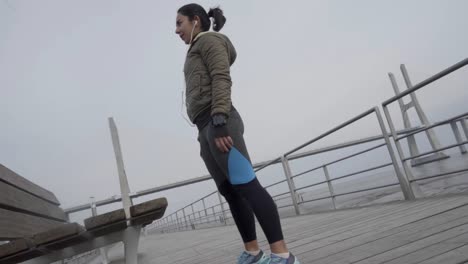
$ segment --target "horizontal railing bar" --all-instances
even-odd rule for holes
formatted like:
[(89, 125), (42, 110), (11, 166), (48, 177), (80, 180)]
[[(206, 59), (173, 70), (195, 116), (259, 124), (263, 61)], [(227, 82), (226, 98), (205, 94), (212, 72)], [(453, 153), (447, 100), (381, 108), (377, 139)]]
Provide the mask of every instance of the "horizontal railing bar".
[(397, 185), (399, 185), (399, 183), (393, 183), (395, 184), (390, 184), (377, 187), (370, 188), (366, 189), (359, 190), (346, 193), (336, 194), (332, 196), (328, 196), (314, 199), (301, 201), (302, 202), (298, 202), (298, 204), (306, 203), (320, 200), (327, 199), (334, 197), (346, 195), (355, 193), (367, 191), (377, 189), (389, 187)]
[(282, 193), (274, 195), (275, 196), (270, 196), (273, 198), (287, 194), (290, 194), (290, 191), (288, 191), (283, 193)]
[(295, 175), (291, 176), (291, 178), (295, 178), (303, 175), (314, 171), (320, 169), (324, 167), (326, 165), (321, 165), (319, 166), (318, 166), (314, 168), (304, 171)]
[(438, 73), (419, 83), (413, 86), (412, 88), (405, 91), (385, 101), (382, 105), (385, 106), (409, 94), (414, 92), (419, 89), (445, 76), (467, 65), (468, 63), (468, 58), (465, 59), (446, 69)]
[(306, 171), (293, 176), (291, 177), (293, 178), (297, 177), (309, 172), (316, 170), (325, 166), (328, 166), (336, 163), (365, 153), (381, 147), (386, 145), (386, 143), (381, 143), (383, 144), (377, 145), (375, 146), (364, 150), (347, 156), (331, 162), (324, 164), (321, 165), (310, 170), (308, 170)]
[(353, 154), (335, 161), (325, 164), (325, 166), (328, 166), (344, 160), (360, 155), (376, 149), (386, 145), (386, 143), (382, 143), (382, 144), (377, 145), (368, 149), (366, 149), (364, 150)]
[(335, 197), (347, 195), (356, 193), (368, 191), (378, 189), (394, 186), (399, 185), (399, 183), (392, 183), (394, 184), (390, 184), (374, 187), (365, 189), (361, 189), (356, 191), (353, 191), (345, 193), (336, 194), (334, 195)]
[(402, 161), (406, 161), (412, 159), (418, 158), (424, 156), (437, 152), (457, 147), (461, 145), (468, 144), (468, 141), (464, 141), (459, 143), (458, 143), (446, 146), (446, 147), (439, 148), (431, 151), (426, 152), (413, 156), (402, 159)]
[(355, 117), (330, 130), (315, 138), (311, 140), (310, 140), (303, 144), (297, 147), (292, 150), (285, 153), (284, 156), (287, 156), (311, 144), (335, 132), (340, 129), (349, 125), (357, 121), (358, 120), (363, 118), (374, 112), (375, 112), (375, 108), (372, 108)]
[(257, 172), (273, 164), (279, 163), (281, 159), (281, 157), (279, 157), (277, 158), (272, 160), (267, 162), (268, 163), (263, 164), (256, 169), (255, 172)]
[[(101, 206), (111, 204), (113, 203), (122, 201), (121, 197), (116, 195), (116, 196), (111, 197), (100, 201), (96, 201), (96, 206)], [(91, 209), (91, 204), (87, 203), (89, 204), (85, 204), (69, 208), (64, 210), (64, 212), (68, 214), (72, 213), (89, 209)]]
[[(289, 161), (309, 156), (318, 154), (335, 150), (353, 146), (371, 142), (383, 139), (385, 137), (382, 135), (375, 135), (377, 136), (372, 136), (367, 138), (356, 140), (351, 141), (318, 149), (314, 150), (307, 151), (300, 153), (288, 156)], [(405, 129), (404, 129), (397, 131), (397, 135), (399, 135), (409, 133), (414, 131), (420, 128), (420, 126), (419, 126), (411, 128)], [(388, 133), (388, 137), (392, 137), (392, 133)]]
[(287, 204), (289, 205), (285, 205), (278, 207), (277, 208), (279, 209), (287, 207), (293, 206), (293, 204)]
[(443, 125), (449, 124), (454, 121), (462, 118), (468, 115), (468, 113), (465, 113), (449, 119), (443, 121), (437, 122), (429, 126), (425, 127), (423, 127), (417, 130), (399, 137), (396, 139), (397, 141), (422, 132), (435, 127)]
[[(302, 153), (295, 154), (288, 157), (288, 160), (292, 160), (317, 154), (335, 150), (352, 146), (366, 143), (382, 139), (384, 136), (378, 135), (364, 139), (352, 141), (315, 150), (313, 150)], [(175, 183), (173, 183), (144, 190), (138, 192), (129, 196), (133, 199), (142, 196), (152, 194), (158, 192), (176, 188), (184, 186), (188, 184), (192, 184), (210, 180), (213, 178), (209, 175), (205, 175), (193, 179)], [(117, 195), (112, 197), (96, 202), (96, 206), (101, 206), (110, 204), (121, 201), (121, 197)], [(82, 205), (72, 207), (64, 210), (67, 213), (74, 213), (80, 211), (91, 209), (91, 205), (87, 203)], [(258, 168), (263, 166), (263, 168), (280, 162), (280, 157), (272, 160), (264, 162), (260, 162), (253, 165), (254, 168)], [(397, 132), (397, 134), (404, 134), (413, 131), (420, 127), (415, 127), (417, 128), (404, 129)]]
[(305, 200), (297, 203), (299, 204), (311, 202), (320, 200), (329, 199), (333, 197), (331, 196), (327, 196), (325, 197), (317, 198), (310, 200)]
[(327, 183), (327, 181), (323, 181), (321, 182), (320, 182), (304, 186), (294, 189), (297, 191), (311, 187)]
[(263, 188), (270, 188), (271, 187), (279, 184), (288, 181), (286, 180), (281, 180), (281, 181), (268, 185)]
[(333, 181), (341, 179), (352, 176), (363, 173), (371, 171), (382, 168), (389, 166), (393, 164), (392, 162), (377, 166), (367, 169), (352, 173), (338, 177), (333, 178), (329, 181)]
[(287, 199), (291, 199), (291, 197), (289, 196), (284, 197), (278, 198), (274, 201), (279, 201)]
[(447, 175), (459, 173), (468, 171), (468, 168), (464, 168), (466, 169), (462, 169), (454, 171), (446, 172), (433, 175), (410, 180), (410, 182), (414, 182), (429, 179), (439, 177)]

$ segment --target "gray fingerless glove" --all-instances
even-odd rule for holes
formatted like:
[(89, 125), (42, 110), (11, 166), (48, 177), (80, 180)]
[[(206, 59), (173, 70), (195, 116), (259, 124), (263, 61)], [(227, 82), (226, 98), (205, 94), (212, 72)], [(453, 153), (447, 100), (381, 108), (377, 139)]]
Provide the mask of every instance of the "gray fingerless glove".
[(214, 114), (212, 117), (212, 125), (214, 129), (214, 137), (217, 138), (221, 137), (225, 137), (229, 135), (227, 127), (227, 121), (228, 119), (226, 115), (221, 113), (217, 114)]

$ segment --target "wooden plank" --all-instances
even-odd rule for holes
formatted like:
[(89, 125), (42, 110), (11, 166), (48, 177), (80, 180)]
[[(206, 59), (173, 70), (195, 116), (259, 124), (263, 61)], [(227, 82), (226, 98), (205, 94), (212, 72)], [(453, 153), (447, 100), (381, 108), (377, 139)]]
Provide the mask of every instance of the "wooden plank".
[(161, 211), (162, 208), (163, 210), (163, 214), (168, 204), (167, 199), (163, 197), (164, 198), (160, 198), (141, 203), (137, 205), (130, 207), (130, 212), (132, 217), (136, 217), (141, 215), (146, 214), (152, 211)]
[[(333, 253), (328, 251), (338, 252), (350, 247), (346, 243), (354, 240), (349, 240), (373, 231), (374, 230), (383, 231), (416, 221), (430, 216), (442, 211), (448, 210), (452, 207), (446, 205), (449, 203), (453, 207), (458, 205), (467, 203), (468, 199), (458, 198), (452, 198), (445, 200), (425, 200), (413, 202), (406, 202), (397, 206), (393, 205), (384, 205), (380, 207), (374, 208), (368, 211), (356, 210), (361, 212), (360, 218), (352, 217), (342, 217), (342, 221), (330, 225), (327, 223), (315, 223), (312, 227), (308, 227), (309, 223), (304, 222), (303, 226), (296, 225), (294, 228), (298, 230), (308, 230), (299, 233), (295, 237), (295, 242), (288, 246), (294, 248), (296, 253), (308, 252), (314, 250), (318, 250), (314, 253), (309, 253), (310, 256), (315, 255), (317, 258), (326, 256)], [(328, 245), (334, 245), (326, 250), (319, 249)], [(439, 210), (430, 210), (435, 206), (439, 206)], [(343, 241), (343, 243), (338, 244), (336, 243)]]
[(90, 237), (85, 234), (85, 228), (80, 225), (76, 223), (68, 223), (53, 228), (41, 233), (35, 234), (32, 238), (33, 242), (38, 246), (42, 248), (46, 248), (49, 250), (57, 250), (61, 249), (77, 244), (87, 241)]
[[(390, 256), (391, 254), (395, 254), (391, 261), (385, 262), (387, 264), (393, 264), (408, 263), (406, 264), (416, 263), (430, 259), (446, 253), (451, 251), (467, 243), (457, 243), (457, 239), (465, 239), (465, 242), (468, 237), (468, 233), (467, 232), (460, 234), (458, 229), (454, 229), (449, 231), (438, 234), (423, 240), (418, 241), (410, 245), (393, 250), (388, 252), (385, 256)], [(383, 262), (383, 260), (379, 262), (367, 262), (370, 263), (378, 263)], [(451, 239), (442, 239), (449, 237)], [(384, 256), (380, 256), (382, 260)], [(362, 262), (357, 262), (360, 264)]]
[(432, 258), (419, 263), (423, 264), (460, 264), (468, 262), (468, 245), (460, 245), (460, 246), (450, 251), (433, 258)]
[[(189, 236), (184, 232), (167, 234), (168, 238), (166, 239), (164, 234), (158, 234), (157, 237), (161, 240), (165, 241), (165, 247), (160, 251), (151, 250), (150, 254), (157, 260), (155, 263), (167, 261), (174, 261), (184, 259), (189, 256), (186, 260), (180, 263), (208, 263), (212, 264), (225, 263), (232, 263), (238, 256), (243, 248), (234, 225), (220, 228), (211, 228), (191, 231)], [(289, 242), (296, 241), (298, 236), (310, 230), (318, 228), (334, 221), (342, 220), (345, 222), (336, 223), (336, 226), (330, 226), (328, 230), (350, 223), (367, 219), (370, 213), (374, 214), (376, 208), (380, 211), (375, 215), (379, 215), (390, 210), (388, 206), (385, 208), (376, 207), (341, 210), (330, 212), (283, 219), (283, 229)], [(258, 231), (258, 238), (261, 248), (265, 250), (269, 247), (262, 232)], [(405, 207), (401, 204), (392, 204), (390, 208)], [(204, 254), (192, 254), (192, 248), (196, 248), (196, 252), (204, 252)], [(216, 254), (208, 254), (205, 252), (222, 252), (220, 256)], [(180, 259), (172, 259), (177, 254), (181, 254)], [(159, 253), (164, 257), (160, 257), (155, 257)], [(256, 230), (262, 230), (258, 225)], [(184, 240), (184, 244), (179, 242)], [(293, 248), (292, 252), (297, 252)], [(164, 256), (169, 258), (165, 260)], [(149, 262), (153, 262), (153, 258)], [(356, 219), (358, 217), (363, 219)]]
[(119, 209), (110, 212), (92, 217), (85, 219), (84, 223), (87, 230), (91, 230), (97, 228), (117, 222), (121, 221), (126, 219), (125, 213), (123, 209)]
[(60, 222), (30, 215), (11, 211), (0, 208), (0, 240), (9, 240), (33, 235), (33, 234), (47, 230), (58, 225), (63, 224), (63, 222)]
[[(364, 237), (360, 237), (353, 239), (354, 244), (357, 245), (372, 242), (382, 238), (402, 232), (408, 232), (408, 238), (410, 234), (418, 231), (423, 232), (427, 229), (437, 226), (446, 224), (448, 222), (465, 218), (468, 219), (468, 208), (458, 208), (446, 213), (442, 215), (438, 215), (405, 225), (386, 231), (380, 232), (377, 230), (368, 234)], [(431, 245), (431, 243), (438, 243), (438, 241), (442, 241), (450, 237), (451, 232), (455, 232), (457, 235), (457, 228), (449, 229), (449, 230), (408, 244), (404, 246), (398, 247), (358, 262), (360, 264), (370, 264), (384, 262), (392, 263), (392, 259), (399, 259), (399, 257), (406, 255), (413, 253), (412, 252)], [(338, 247), (337, 251), (343, 248), (338, 244), (334, 244), (333, 248)], [(406, 261), (401, 261), (401, 263), (406, 263)]]
[(166, 208), (161, 208), (158, 210), (153, 210), (146, 214), (140, 215), (134, 218), (130, 221), (130, 225), (140, 225), (145, 226), (151, 223), (155, 220), (160, 218), (164, 215), (165, 209)]
[[(389, 239), (388, 242), (397, 245), (388, 248), (396, 249), (400, 246), (410, 252), (417, 249), (417, 245), (421, 248), (428, 246), (434, 241), (434, 247), (438, 246), (450, 250), (458, 245), (452, 244), (467, 241), (459, 237), (451, 238), (466, 229), (467, 207), (462, 205), (468, 201), (468, 196), (460, 199), (446, 198), (412, 202), (403, 202), (398, 205), (381, 205), (376, 207), (363, 209), (361, 208), (344, 211), (338, 211), (322, 214), (316, 214), (282, 219), (284, 233), (290, 249), (302, 263), (328, 263), (314, 258), (310, 259), (308, 254), (316, 252), (325, 252), (322, 257), (360, 246), (364, 243), (368, 243), (370, 252), (363, 250), (350, 250), (335, 262), (329, 261), (334, 264), (349, 263), (382, 252), (379, 245), (374, 246), (374, 241)], [(143, 262), (154, 263), (200, 263), (213, 264), (234, 262), (242, 250), (242, 244), (235, 226), (222, 227), (164, 234), (148, 235), (141, 244), (142, 253), (145, 257)], [(259, 227), (257, 233), (261, 248), (267, 253), (268, 246)], [(307, 240), (307, 236), (315, 236), (315, 239)], [(299, 237), (306, 244), (297, 243)], [(301, 253), (297, 252), (298, 247), (305, 250)], [(315, 248), (315, 251), (306, 251), (307, 248)], [(433, 253), (441, 254), (445, 252), (441, 250)], [(372, 264), (383, 263), (378, 261), (371, 261)], [(412, 262), (398, 262), (408, 264)], [(116, 253), (111, 251), (112, 256)], [(339, 247), (337, 251), (333, 249)]]
[(124, 209), (119, 209), (114, 211), (88, 218), (84, 221), (86, 229), (95, 236), (99, 236), (127, 228), (127, 224), (126, 217)]
[(19, 263), (38, 257), (46, 254), (46, 252), (36, 249), (38, 248), (33, 248), (26, 251), (15, 254), (2, 259), (0, 259), (0, 263), (3, 264), (15, 264)]
[(160, 218), (163, 216), (168, 205), (167, 199), (163, 197), (161, 198), (155, 199), (138, 204), (130, 207), (130, 212), (132, 219), (130, 222), (130, 225), (140, 225), (145, 226), (151, 223), (155, 220)]
[(26, 250), (29, 249), (29, 245), (25, 239), (15, 239), (17, 240), (13, 240), (8, 243), (0, 245), (0, 259)]
[(34, 234), (32, 237), (33, 242), (37, 245), (39, 246), (44, 244), (53, 242), (57, 240), (63, 239), (70, 236), (73, 236), (85, 231), (84, 227), (83, 227), (76, 223), (65, 223), (67, 224), (62, 224), (42, 232)]
[(85, 242), (90, 240), (93, 236), (85, 232), (83, 233), (84, 232), (74, 235), (68, 236), (58, 240), (51, 242), (49, 242), (41, 247), (41, 249), (45, 248), (48, 250), (59, 250), (72, 246)]
[[(430, 211), (433, 207), (438, 205), (442, 208), (444, 204), (448, 209), (462, 203), (455, 198), (441, 200), (433, 199), (425, 199), (414, 202), (403, 202), (396, 204), (395, 203), (365, 208), (360, 208), (341, 210), (330, 212), (283, 219), (283, 230), (289, 243), (288, 246), (294, 254), (299, 252), (298, 245), (304, 249), (317, 248), (318, 252), (333, 250), (342, 237), (340, 237), (340, 233), (349, 233), (351, 245), (354, 239), (350, 231), (358, 229), (355, 235), (372, 231), (379, 231), (382, 224), (386, 224), (390, 229), (391, 225), (396, 226), (433, 215), (438, 211)], [(240, 240), (236, 239), (236, 232), (232, 231), (231, 237), (234, 237), (229, 243), (219, 243), (219, 237), (223, 237), (226, 235), (220, 234), (212, 238), (215, 243), (202, 242), (208, 246), (210, 251), (214, 251), (219, 250), (225, 252), (229, 248), (238, 248)], [(321, 238), (313, 239), (312, 242), (306, 241), (304, 244), (297, 239), (321, 234)], [(269, 248), (263, 235), (259, 232), (258, 240), (263, 249)], [(209, 256), (204, 256), (202, 263), (218, 263), (223, 262), (217, 259), (212, 262), (208, 260)], [(298, 254), (302, 257), (307, 256), (310, 252), (304, 251)], [(412, 217), (404, 220), (398, 219), (405, 215)], [(210, 232), (211, 229), (205, 229), (201, 232)], [(231, 257), (235, 259), (237, 251)], [(305, 257), (303, 263), (309, 263)], [(328, 235), (335, 233), (334, 238)], [(198, 233), (193, 235), (197, 237), (201, 234)], [(197, 250), (202, 250), (197, 244)], [(425, 210), (430, 212), (423, 212), (419, 209)], [(394, 218), (388, 216), (398, 215)], [(380, 223), (375, 226), (375, 222)]]
[[(392, 260), (391, 256), (393, 252), (397, 258), (409, 254), (416, 254), (423, 257), (414, 259), (416, 262), (437, 259), (431, 263), (444, 264), (459, 263), (468, 260), (464, 255), (468, 254), (467, 222), (468, 218), (468, 206), (464, 206), (468, 200), (468, 196), (457, 199), (443, 197), (430, 200), (422, 200), (389, 205), (385, 204), (371, 208), (363, 208), (294, 217), (282, 219), (283, 229), (288, 247), (302, 263), (331, 263), (335, 264), (354, 263), (359, 264), (368, 257), (376, 259), (365, 263), (377, 264)], [(140, 243), (141, 263), (176, 263), (180, 264), (199, 263), (210, 264), (233, 263), (244, 248), (235, 225), (222, 227), (215, 227), (184, 232), (164, 233), (155, 232), (143, 238)], [(268, 246), (262, 231), (257, 224), (257, 233), (261, 248), (268, 254)], [(108, 254), (114, 259), (120, 259), (124, 254), (122, 248), (112, 248)], [(342, 255), (333, 261), (327, 262), (314, 257), (325, 257), (329, 253)], [(413, 263), (413, 256), (402, 259), (408, 261), (397, 261), (389, 263), (409, 264)], [(389, 258), (380, 259), (376, 257), (388, 253)], [(316, 255), (309, 258), (311, 254), (326, 252), (321, 256)], [(303, 249), (302, 253), (297, 253), (297, 249)], [(428, 256), (423, 258), (424, 252)], [(308, 241), (309, 236), (314, 238)]]
[(60, 204), (55, 195), (51, 192), (22, 177), (6, 167), (0, 163), (0, 180), (16, 187), (32, 194), (48, 201), (57, 205), (61, 205)]
[(33, 195), (16, 188), (10, 185), (0, 181), (0, 208), (9, 209), (17, 211), (21, 211), (27, 213), (44, 216), (48, 218), (52, 218), (55, 220), (64, 221), (68, 220), (67, 219), (65, 212), (55, 204), (48, 202)]
[[(329, 263), (341, 263), (345, 261), (353, 262), (353, 263), (393, 249), (398, 247), (405, 246), (414, 242), (451, 229), (458, 228), (463, 225), (463, 229), (459, 232), (468, 232), (468, 218), (464, 217), (439, 225), (429, 226), (419, 225), (412, 229), (406, 230), (408, 231), (400, 230), (395, 233), (380, 239), (363, 244), (354, 244), (351, 239), (349, 249), (338, 252), (335, 254), (320, 258), (307, 256), (306, 261), (317, 261), (324, 264)], [(467, 206), (464, 210), (468, 210)]]
[[(451, 220), (462, 218), (468, 216), (468, 207), (464, 206), (451, 210), (451, 206), (455, 206), (466, 203), (462, 200), (460, 201), (452, 201), (450, 205), (443, 203), (436, 203), (440, 207), (436, 210), (432, 204), (423, 205), (417, 210), (408, 210), (407, 214), (396, 213), (394, 216), (388, 216), (375, 222), (369, 223), (362, 221), (358, 223), (349, 222), (344, 224), (344, 228), (338, 227), (330, 227), (331, 230), (339, 230), (340, 232), (333, 235), (324, 237), (324, 239), (316, 240), (310, 243), (303, 244), (299, 247), (292, 247), (294, 243), (288, 246), (294, 248), (295, 253), (307, 252), (307, 257), (311, 259), (318, 259), (337, 254), (358, 246), (370, 243), (376, 243), (379, 239), (383, 239), (402, 232), (408, 235), (419, 230), (423, 231), (425, 229), (443, 224)], [(307, 226), (297, 226), (297, 228), (306, 230)], [(394, 212), (390, 209), (389, 212)]]

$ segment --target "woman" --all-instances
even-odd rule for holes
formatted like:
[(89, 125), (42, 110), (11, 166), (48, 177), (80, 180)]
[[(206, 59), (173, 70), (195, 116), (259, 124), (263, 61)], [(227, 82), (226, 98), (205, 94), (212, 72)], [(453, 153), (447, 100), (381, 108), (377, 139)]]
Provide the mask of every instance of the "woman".
[[(293, 255), (289, 253), (283, 238), (282, 230), (277, 208), (273, 200), (266, 190), (261, 186), (254, 173), (243, 137), (244, 129), (241, 117), (231, 102), (231, 86), (230, 67), (236, 59), (236, 52), (234, 46), (224, 34), (217, 33), (223, 26), (226, 20), (221, 9), (217, 8), (212, 9), (207, 13), (199, 4), (188, 4), (178, 10), (176, 20), (176, 32), (185, 43), (190, 45), (187, 54), (184, 69), (186, 85), (186, 98), (187, 113), (190, 119), (197, 127), (199, 131), (198, 139), (201, 149), (201, 156), (209, 172), (215, 181), (219, 191), (226, 199), (237, 227), (244, 243), (245, 250), (238, 259), (238, 264), (257, 263), (276, 263), (295, 264), (299, 263)], [(269, 258), (259, 248), (256, 236), (254, 214), (267, 237), (272, 254)], [(208, 32), (211, 25), (210, 17), (214, 19), (213, 28), (215, 32)]]

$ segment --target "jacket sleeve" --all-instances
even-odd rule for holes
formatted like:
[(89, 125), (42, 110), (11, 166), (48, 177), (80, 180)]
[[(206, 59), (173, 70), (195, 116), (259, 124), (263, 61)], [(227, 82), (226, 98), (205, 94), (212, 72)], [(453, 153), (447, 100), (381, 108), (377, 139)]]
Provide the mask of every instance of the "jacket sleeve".
[(231, 89), (232, 83), (230, 73), (230, 62), (227, 44), (223, 39), (217, 36), (205, 36), (201, 51), (201, 55), (210, 75), (212, 82), (211, 84), (212, 88), (212, 101), (211, 116), (221, 113), (229, 117), (231, 106)]

